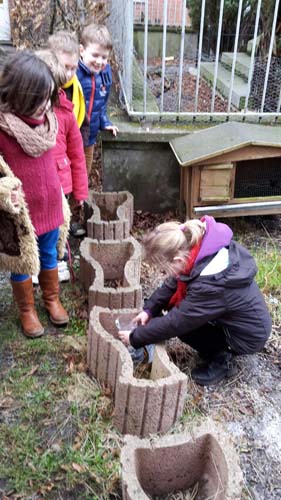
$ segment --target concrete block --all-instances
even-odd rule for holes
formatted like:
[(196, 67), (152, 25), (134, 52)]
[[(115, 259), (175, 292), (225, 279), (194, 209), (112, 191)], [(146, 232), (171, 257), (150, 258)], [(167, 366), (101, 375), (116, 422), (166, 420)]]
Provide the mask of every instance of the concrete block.
[[(149, 57), (152, 58), (157, 57), (162, 58), (163, 33), (162, 28), (159, 31), (154, 25), (149, 25), (148, 32), (148, 49)], [(167, 26), (166, 41), (166, 56), (174, 56), (180, 52), (181, 34), (179, 30), (174, 30), (173, 27)], [(184, 51), (184, 57), (188, 59), (196, 59), (198, 47), (198, 33), (186, 30), (185, 34)], [(144, 59), (144, 25), (134, 25), (134, 47), (137, 53), (139, 59)]]
[[(176, 159), (168, 143), (169, 138), (175, 137), (175, 133), (157, 135), (152, 133), (150, 129), (146, 131), (131, 127), (129, 132), (125, 130), (120, 133), (117, 139), (111, 140), (110, 134), (102, 135), (103, 175), (103, 187), (105, 191), (115, 191), (126, 189), (134, 195), (134, 205), (136, 210), (142, 210), (160, 213), (178, 207), (180, 194), (180, 170)], [(136, 129), (131, 132), (131, 128)]]
[(88, 237), (99, 240), (116, 240), (128, 238), (130, 235), (130, 230), (133, 224), (133, 195), (127, 191), (113, 192), (105, 192), (99, 193), (94, 191), (90, 191), (88, 199), (85, 205), (85, 217), (87, 220), (87, 231)]
[(132, 359), (127, 349), (118, 338), (118, 332), (114, 321), (121, 316), (131, 319), (138, 313), (140, 309), (125, 309), (111, 310), (98, 307), (94, 307), (90, 315), (88, 338), (88, 364), (91, 374), (108, 387), (112, 392), (114, 403), (114, 424), (122, 434), (131, 434), (139, 436), (147, 436), (152, 433), (166, 433), (182, 414), (186, 395), (187, 383), (187, 376), (178, 369), (169, 359), (164, 344), (158, 344), (155, 349), (151, 372), (150, 379), (138, 379), (134, 377)]
[[(242, 77), (243, 78), (248, 82), (248, 78), (250, 69), (250, 64), (251, 58), (247, 53), (241, 52), (237, 52), (236, 57), (235, 73)], [(234, 53), (232, 52), (223, 52), (221, 56), (221, 61), (231, 72), (233, 63), (234, 57)]]
[(132, 236), (123, 240), (107, 240), (101, 241), (85, 238), (80, 246), (80, 278), (84, 288), (88, 291), (89, 313), (95, 305), (112, 309), (125, 308), (136, 308), (140, 309), (142, 306), (142, 290), (140, 284), (141, 250), (141, 246)]
[(242, 481), (242, 473), (240, 468), (237, 454), (231, 441), (220, 425), (208, 419), (201, 426), (177, 435), (171, 435), (146, 439), (141, 439), (131, 436), (125, 436), (125, 445), (121, 451), (122, 485), (123, 500), (145, 500), (175, 492), (184, 492), (198, 483), (198, 491), (196, 498), (204, 500), (209, 499), (218, 500), (233, 499), (241, 499)]
[[(235, 75), (233, 84), (233, 88), (231, 102), (239, 109), (243, 109), (244, 104), (247, 93), (247, 84), (239, 75)], [(231, 72), (220, 63), (219, 62), (217, 76), (216, 87), (221, 93), (225, 98), (229, 99), (229, 94), (231, 79)], [(201, 65), (201, 76), (205, 78), (208, 81), (213, 84), (215, 68), (215, 62), (203, 62)]]

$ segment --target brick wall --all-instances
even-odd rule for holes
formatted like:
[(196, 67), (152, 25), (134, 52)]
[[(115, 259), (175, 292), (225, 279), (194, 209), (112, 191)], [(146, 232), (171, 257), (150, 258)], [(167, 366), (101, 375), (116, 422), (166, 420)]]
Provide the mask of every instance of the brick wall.
[[(171, 26), (180, 26), (182, 21), (182, 0), (168, 0), (167, 15), (167, 24)], [(164, 0), (148, 0), (148, 19), (150, 24), (163, 24), (164, 10)], [(136, 23), (144, 21), (145, 1), (134, 0), (134, 22)], [(186, 8), (186, 26), (190, 26), (190, 20)]]

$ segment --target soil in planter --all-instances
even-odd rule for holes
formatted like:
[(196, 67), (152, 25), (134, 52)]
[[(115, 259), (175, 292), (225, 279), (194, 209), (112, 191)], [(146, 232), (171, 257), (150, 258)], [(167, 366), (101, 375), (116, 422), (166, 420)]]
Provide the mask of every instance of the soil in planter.
[(150, 363), (138, 363), (134, 368), (134, 377), (138, 379), (145, 379), (149, 380), (150, 378), (151, 372), (151, 368), (152, 364)]
[(122, 280), (105, 279), (104, 282), (104, 287), (108, 288), (112, 288), (116, 289), (124, 286)]
[(105, 207), (99, 207), (100, 209), (101, 220), (109, 222), (109, 221), (113, 221), (117, 220), (117, 215), (116, 208), (113, 212), (108, 209)]
[(183, 491), (177, 491), (170, 493), (166, 495), (156, 496), (150, 496), (149, 498), (152, 500), (194, 500), (197, 498), (199, 499), (198, 495), (197, 497), (198, 491), (198, 483), (196, 483), (193, 487), (187, 490)]

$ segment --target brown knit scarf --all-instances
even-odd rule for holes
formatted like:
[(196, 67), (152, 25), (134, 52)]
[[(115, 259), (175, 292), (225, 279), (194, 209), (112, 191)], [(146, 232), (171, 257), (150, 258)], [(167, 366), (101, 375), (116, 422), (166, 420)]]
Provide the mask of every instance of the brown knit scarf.
[(46, 112), (46, 119), (44, 123), (34, 127), (30, 126), (17, 116), (11, 113), (0, 112), (0, 128), (10, 136), (14, 137), (27, 155), (34, 157), (38, 157), (55, 145), (58, 128), (58, 123), (55, 114), (51, 111)]

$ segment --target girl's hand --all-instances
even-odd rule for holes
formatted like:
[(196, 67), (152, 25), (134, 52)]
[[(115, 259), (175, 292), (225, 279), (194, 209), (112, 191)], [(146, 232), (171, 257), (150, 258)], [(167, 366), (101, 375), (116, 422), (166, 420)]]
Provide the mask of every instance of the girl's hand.
[(139, 313), (133, 320), (134, 323), (142, 325), (146, 325), (150, 319), (150, 315), (145, 311), (143, 311)]
[(130, 344), (130, 339), (129, 341), (130, 334), (131, 332), (127, 330), (122, 330), (124, 331), (119, 331), (118, 334), (120, 339), (125, 346), (129, 346)]
[(105, 130), (111, 131), (114, 137), (116, 137), (118, 132), (119, 132), (119, 130), (117, 126), (111, 125), (106, 127), (105, 126)]
[(19, 206), (19, 188), (16, 188), (11, 191), (11, 201), (15, 208), (18, 208)]

